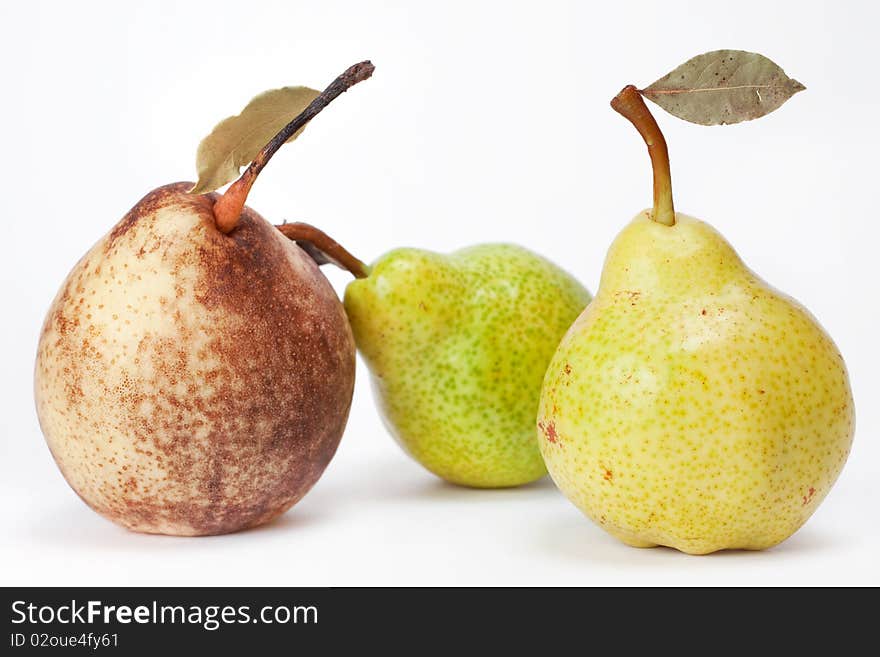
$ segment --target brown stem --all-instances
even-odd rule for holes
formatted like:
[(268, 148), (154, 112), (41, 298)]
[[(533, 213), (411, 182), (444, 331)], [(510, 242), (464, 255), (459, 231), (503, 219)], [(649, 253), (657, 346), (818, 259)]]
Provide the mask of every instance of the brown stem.
[(338, 243), (321, 230), (309, 224), (300, 222), (294, 222), (275, 226), (279, 231), (287, 237), (292, 240), (320, 265), (325, 264), (333, 264), (349, 272), (356, 278), (366, 278), (369, 274), (369, 268), (366, 264), (359, 260)]
[(321, 112), (328, 104), (355, 84), (369, 78), (374, 71), (374, 67), (370, 61), (364, 61), (352, 66), (339, 76), (320, 94), (310, 103), (306, 109), (283, 128), (257, 155), (237, 181), (231, 184), (214, 205), (215, 224), (222, 233), (229, 233), (236, 227), (251, 187), (259, 174), (278, 149), (295, 133)]
[(672, 194), (670, 165), (666, 141), (656, 121), (646, 105), (638, 89), (632, 85), (627, 85), (611, 102), (612, 108), (626, 118), (635, 126), (647, 145), (653, 168), (653, 183), (654, 205), (651, 218), (656, 222), (669, 226), (675, 225), (675, 214)]

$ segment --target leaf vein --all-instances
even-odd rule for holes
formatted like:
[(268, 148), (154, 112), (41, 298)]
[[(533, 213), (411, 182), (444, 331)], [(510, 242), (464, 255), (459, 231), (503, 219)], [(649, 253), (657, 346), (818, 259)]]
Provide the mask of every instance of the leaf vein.
[(716, 87), (694, 88), (687, 89), (683, 88), (669, 89), (647, 89), (641, 90), (641, 93), (648, 95), (666, 95), (703, 92), (725, 91), (743, 89), (784, 89), (786, 85), (756, 84), (750, 85), (741, 85)]

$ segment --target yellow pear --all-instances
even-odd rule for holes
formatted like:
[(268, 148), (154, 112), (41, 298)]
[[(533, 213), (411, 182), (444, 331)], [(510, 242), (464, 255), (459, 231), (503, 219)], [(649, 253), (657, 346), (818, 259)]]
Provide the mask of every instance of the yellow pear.
[(705, 222), (674, 212), (666, 146), (662, 135), (635, 88), (626, 88), (611, 104), (636, 125), (648, 144), (655, 173), (655, 209), (640, 213), (620, 234), (609, 249), (597, 295), (563, 339), (546, 373), (538, 417), (539, 444), (552, 478), (567, 497), (588, 516), (621, 541), (637, 547), (670, 546), (694, 555), (725, 549), (764, 549), (782, 542), (806, 522), (835, 482), (849, 453), (854, 431), (854, 405), (842, 355), (814, 317), (794, 300), (772, 288), (747, 267), (723, 237)]

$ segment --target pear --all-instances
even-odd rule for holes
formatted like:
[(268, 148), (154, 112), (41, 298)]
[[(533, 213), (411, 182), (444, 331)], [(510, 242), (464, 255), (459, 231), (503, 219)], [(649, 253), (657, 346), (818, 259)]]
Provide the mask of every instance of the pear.
[(344, 301), (357, 345), (370, 371), (376, 401), (387, 427), (406, 452), (435, 475), (455, 484), (481, 488), (519, 486), (547, 474), (534, 434), (534, 421), (543, 375), (561, 336), (591, 298), (589, 292), (561, 268), (524, 248), (506, 244), (484, 244), (445, 255), (417, 249), (397, 249), (380, 258), (368, 271), (347, 286)]
[[(347, 420), (354, 385), (355, 345), (341, 302), (314, 259), (244, 203), (251, 184), (274, 151), (264, 151), (241, 179), (223, 195), (190, 193), (193, 183), (168, 184), (147, 194), (75, 265), (50, 307), (39, 340), (35, 370), (35, 397), (40, 424), (51, 452), (68, 483), (89, 506), (112, 521), (138, 532), (184, 535), (223, 534), (268, 522), (295, 504), (318, 480), (337, 448)], [(286, 126), (275, 149), (303, 124), (302, 115)], [(330, 101), (322, 94), (318, 108)]]
[(635, 88), (626, 87), (611, 105), (634, 123), (648, 143), (655, 174), (655, 208), (639, 213), (614, 241), (608, 252), (596, 298), (565, 334), (547, 370), (537, 420), (540, 448), (554, 482), (577, 507), (612, 535), (633, 547), (670, 546), (694, 555), (725, 549), (765, 549), (782, 542), (806, 522), (835, 482), (849, 453), (854, 431), (854, 405), (842, 355), (814, 317), (799, 303), (769, 286), (747, 267), (727, 241), (708, 224), (673, 210), (666, 142)]

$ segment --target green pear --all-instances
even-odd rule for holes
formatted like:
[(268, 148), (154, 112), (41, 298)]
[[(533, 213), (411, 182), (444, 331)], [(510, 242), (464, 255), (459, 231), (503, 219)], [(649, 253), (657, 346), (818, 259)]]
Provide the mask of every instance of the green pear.
[(457, 484), (483, 488), (515, 486), (536, 480), (547, 473), (534, 434), (534, 420), (544, 372), (561, 336), (591, 298), (589, 292), (559, 267), (526, 249), (508, 244), (486, 244), (444, 255), (417, 249), (394, 249), (375, 263), (367, 276), (349, 283), (343, 300), (359, 350), (371, 371), (376, 401), (389, 431), (413, 458), (439, 477)]
[(610, 246), (596, 298), (564, 336), (546, 372), (537, 421), (540, 445), (551, 476), (566, 496), (581, 510), (611, 534), (633, 547), (668, 546), (700, 555), (722, 549), (764, 549), (785, 540), (807, 520), (834, 484), (848, 455), (854, 431), (854, 405), (842, 355), (814, 317), (797, 302), (769, 286), (745, 265), (731, 246), (710, 225), (674, 211), (665, 142), (638, 93), (623, 91), (614, 107), (632, 121), (645, 137), (655, 165), (655, 207), (637, 215)]

